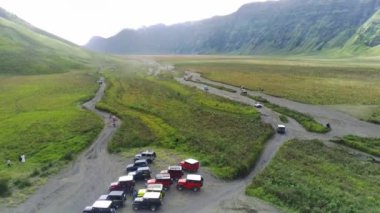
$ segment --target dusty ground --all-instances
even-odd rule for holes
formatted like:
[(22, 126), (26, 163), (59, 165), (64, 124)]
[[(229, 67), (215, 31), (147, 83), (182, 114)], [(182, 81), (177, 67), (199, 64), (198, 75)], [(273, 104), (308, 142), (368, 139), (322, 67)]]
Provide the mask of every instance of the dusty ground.
[[(200, 212), (280, 212), (279, 210), (257, 199), (245, 196), (244, 191), (246, 186), (251, 182), (253, 177), (265, 168), (281, 145), (286, 141), (292, 138), (320, 139), (326, 141), (335, 136), (342, 136), (348, 134), (376, 137), (380, 137), (380, 126), (364, 122), (330, 108), (302, 104), (249, 91), (253, 95), (259, 95), (276, 104), (309, 114), (322, 123), (329, 122), (332, 126), (332, 131), (327, 134), (316, 134), (307, 132), (296, 122), (291, 118), (287, 124), (287, 133), (283, 135), (275, 135), (267, 144), (255, 168), (246, 178), (228, 182), (222, 181), (215, 178), (205, 169), (199, 170), (205, 179), (205, 184), (201, 191), (197, 193), (190, 191), (177, 191), (174, 186), (167, 192), (161, 212), (185, 213)], [(105, 82), (100, 88), (93, 100), (83, 106), (104, 118), (105, 126), (99, 136), (90, 148), (84, 152), (70, 165), (56, 176), (52, 178), (24, 203), (16, 208), (8, 209), (1, 209), (0, 212), (9, 213), (18, 212), (22, 213), (47, 212), (63, 213), (80, 212), (86, 206), (92, 204), (100, 195), (105, 193), (109, 183), (124, 175), (124, 168), (133, 159), (124, 159), (119, 156), (107, 154), (106, 145), (120, 124), (115, 128), (110, 125), (109, 114), (94, 109), (96, 102), (100, 100), (106, 87)], [(210, 87), (208, 92), (234, 100), (252, 105), (257, 102), (236, 93), (227, 92)], [(264, 122), (269, 123), (275, 127), (280, 122), (278, 114), (264, 107), (260, 111)], [(157, 162), (152, 165), (152, 171), (157, 172), (165, 167), (168, 162), (160, 160), (159, 155)], [(203, 85), (178, 78), (179, 83), (203, 89)], [(133, 212), (130, 198), (128, 198), (126, 207), (117, 212)], [(192, 74), (201, 81), (222, 85), (218, 83), (209, 81), (194, 73)], [(153, 68), (149, 72), (156, 73), (158, 64), (153, 64)], [(223, 86), (238, 90), (238, 88), (227, 85)], [(138, 186), (143, 187), (142, 181)], [(335, 145), (325, 142), (329, 145)]]

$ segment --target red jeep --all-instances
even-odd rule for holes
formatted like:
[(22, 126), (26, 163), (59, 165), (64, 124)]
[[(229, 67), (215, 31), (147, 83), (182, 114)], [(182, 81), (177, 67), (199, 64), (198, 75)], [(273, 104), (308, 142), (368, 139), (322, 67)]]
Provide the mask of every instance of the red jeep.
[(166, 173), (170, 175), (171, 179), (176, 180), (180, 179), (183, 175), (184, 174), (182, 170), (182, 167), (180, 166), (170, 166), (169, 165), (168, 170), (163, 170), (159, 173), (164, 173), (164, 174)]
[(195, 192), (199, 191), (199, 190), (203, 185), (203, 178), (201, 175), (193, 174), (188, 174), (186, 178), (184, 179), (179, 179), (179, 180), (176, 187), (178, 190), (189, 189), (194, 191)]
[(182, 169), (190, 172), (197, 172), (199, 168), (200, 164), (198, 163), (200, 162), (194, 159), (187, 159), (185, 160), (180, 162), (180, 166), (182, 166)]
[(127, 175), (128, 176), (123, 176), (119, 177), (118, 181), (117, 182), (113, 182), (110, 184), (109, 191), (119, 191), (121, 190), (125, 192), (129, 192), (134, 189), (135, 183), (133, 176)]
[(169, 174), (156, 174), (156, 175), (155, 179), (151, 179), (147, 181), (147, 185), (150, 184), (162, 184), (164, 189), (164, 190), (168, 190), (172, 184), (173, 182)]

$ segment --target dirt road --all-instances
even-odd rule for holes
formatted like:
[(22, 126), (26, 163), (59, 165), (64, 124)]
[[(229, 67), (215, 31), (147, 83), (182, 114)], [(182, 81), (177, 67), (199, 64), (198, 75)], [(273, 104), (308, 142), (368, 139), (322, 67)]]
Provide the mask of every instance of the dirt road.
[[(104, 190), (105, 183), (110, 183), (115, 177), (109, 174), (118, 174), (125, 165), (124, 161), (115, 155), (109, 155), (106, 150), (106, 145), (113, 135), (117, 128), (113, 127), (110, 121), (110, 114), (95, 109), (95, 105), (103, 96), (106, 85), (104, 82), (100, 87), (93, 99), (83, 105), (84, 108), (92, 111), (104, 119), (105, 126), (97, 138), (88, 150), (79, 155), (77, 159), (70, 165), (57, 175), (53, 177), (24, 203), (17, 208), (0, 210), (0, 212), (9, 213), (13, 212), (22, 213), (37, 213), (51, 212), (60, 213), (79, 212), (84, 206), (92, 203)], [(117, 122), (117, 127), (121, 123)]]

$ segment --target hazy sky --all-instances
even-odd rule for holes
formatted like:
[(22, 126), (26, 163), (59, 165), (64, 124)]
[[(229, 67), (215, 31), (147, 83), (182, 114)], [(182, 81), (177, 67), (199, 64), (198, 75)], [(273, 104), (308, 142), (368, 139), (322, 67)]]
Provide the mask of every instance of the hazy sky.
[(86, 43), (91, 37), (96, 35), (106, 37), (112, 36), (125, 28), (132, 28), (136, 29), (141, 27), (160, 23), (169, 24), (198, 20), (211, 17), (217, 15), (225, 15), (236, 11), (242, 5), (246, 3), (264, 0), (0, 0), (0, 6), (35, 26), (73, 42), (81, 45)]

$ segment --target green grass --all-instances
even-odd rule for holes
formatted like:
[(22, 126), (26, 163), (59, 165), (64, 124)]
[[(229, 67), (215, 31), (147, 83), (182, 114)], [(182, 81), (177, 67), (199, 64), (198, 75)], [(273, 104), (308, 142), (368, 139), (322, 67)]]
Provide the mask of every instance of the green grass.
[(257, 197), (280, 207), (286, 212), (363, 212), (374, 213), (380, 211), (380, 168), (377, 164), (353, 156), (342, 150), (327, 147), (318, 141), (303, 141), (293, 140), (287, 142), (279, 151), (273, 160), (265, 170), (255, 178), (252, 183), (245, 191), (248, 195)]
[[(81, 108), (80, 103), (91, 98), (98, 87), (95, 76), (74, 72), (62, 74), (23, 76), (16, 76), (0, 77), (0, 127), (1, 131), (0, 138), (0, 157), (1, 161), (0, 168), (0, 176), (8, 185), (12, 196), (1, 202), (10, 205), (20, 202), (39, 185), (45, 181), (47, 176), (58, 171), (62, 166), (73, 158), (79, 152), (89, 145), (96, 136), (102, 127), (102, 122), (97, 116)], [(26, 163), (22, 165), (17, 161), (20, 154), (26, 154)], [(13, 163), (11, 168), (6, 167), (5, 162), (9, 158)]]
[[(377, 111), (380, 110), (380, 68), (380, 63), (377, 57), (338, 59), (332, 60), (320, 58), (271, 58), (249, 57), (208, 56), (186, 57), (172, 57), (158, 57), (158, 60), (173, 63), (178, 70), (199, 72), (206, 78), (215, 81), (237, 86), (243, 86), (250, 90), (262, 91), (267, 94), (292, 100), (304, 103), (330, 105), (344, 104), (349, 105), (377, 105)], [(379, 122), (379, 116), (375, 116), (368, 120)], [(376, 114), (376, 108), (372, 113)]]
[(337, 139), (333, 139), (332, 142), (339, 143), (358, 150), (374, 155), (380, 157), (380, 139), (372, 138), (366, 138), (350, 135)]
[(199, 159), (204, 166), (209, 165), (214, 173), (218, 176), (226, 179), (230, 179), (246, 175), (255, 162), (267, 139), (272, 133), (272, 128), (261, 123), (259, 114), (254, 108), (217, 97), (192, 88), (185, 87), (175, 82), (169, 74), (164, 73), (156, 77), (144, 76), (143, 66), (128, 65), (124, 71), (114, 72), (108, 75), (109, 86), (104, 98), (98, 107), (118, 114), (125, 122), (109, 145), (109, 150), (115, 152), (122, 152), (134, 147), (152, 146), (168, 148), (187, 153)]
[(281, 117), (285, 115), (294, 119), (295, 120), (304, 127), (307, 131), (312, 132), (321, 133), (325, 133), (330, 131), (330, 129), (314, 120), (315, 119), (310, 116), (287, 108), (279, 106), (275, 104), (271, 103), (262, 97), (252, 96), (247, 96), (266, 105), (265, 106), (277, 112), (282, 114), (282, 116), (280, 114), (280, 118), (282, 122), (287, 122), (287, 118)]

